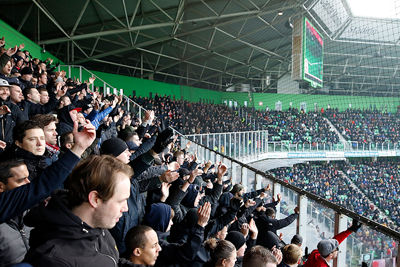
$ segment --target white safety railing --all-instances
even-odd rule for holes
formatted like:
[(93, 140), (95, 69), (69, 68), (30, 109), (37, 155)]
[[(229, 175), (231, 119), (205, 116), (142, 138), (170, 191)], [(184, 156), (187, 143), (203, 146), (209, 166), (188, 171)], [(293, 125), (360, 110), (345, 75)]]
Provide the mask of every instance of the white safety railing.
[[(375, 247), (373, 252), (366, 249), (365, 244), (393, 244), (396, 248), (400, 239), (400, 233), (388, 228), (317, 196), (295, 187), (242, 163), (238, 159), (255, 155), (282, 152), (349, 151), (370, 151), (393, 150), (399, 149), (399, 144), (362, 144), (355, 142), (349, 142), (342, 144), (291, 144), (286, 141), (274, 142), (268, 141), (268, 131), (257, 131), (207, 134), (183, 135), (175, 131), (179, 135), (182, 146), (191, 141), (189, 152), (197, 154), (198, 161), (203, 162), (210, 160), (214, 163), (221, 162), (227, 166), (229, 175), (234, 183), (240, 183), (246, 187), (248, 191), (259, 189), (271, 185), (273, 189), (272, 195), (283, 194), (283, 200), (277, 207), (277, 218), (281, 218), (291, 213), (295, 206), (299, 206), (300, 210), (298, 221), (285, 228), (283, 240), (288, 244), (295, 233), (299, 233), (303, 238), (303, 247), (308, 247), (310, 251), (316, 248), (318, 241), (324, 238), (329, 238), (348, 227), (349, 216), (358, 219), (364, 223), (363, 229), (368, 232), (368, 236), (362, 236), (358, 238), (353, 234), (349, 237), (339, 247), (341, 252), (333, 266), (358, 266), (369, 257), (369, 263), (373, 258), (382, 259), (386, 257), (387, 248), (380, 250)], [(118, 90), (90, 71), (81, 66), (60, 66), (58, 70), (65, 70), (70, 78), (76, 77), (81, 81), (96, 76), (97, 84), (101, 83), (105, 93), (123, 94), (123, 90)], [(146, 109), (125, 96), (128, 110), (134, 112), (140, 116)]]
[(268, 152), (268, 132), (260, 130), (260, 131), (233, 132), (221, 133), (197, 134), (189, 135), (185, 135), (186, 139), (190, 140), (197, 143), (201, 144), (213, 150), (233, 158), (254, 157)]
[(293, 213), (294, 207), (299, 206), (300, 210), (300, 214), (298, 220), (282, 230), (283, 236), (283, 242), (289, 243), (292, 236), (297, 233), (303, 237), (303, 243), (302, 248), (308, 247), (309, 253), (316, 248), (316, 244), (321, 240), (327, 238), (331, 238), (336, 234), (347, 229), (351, 221), (350, 217), (358, 219), (364, 223), (364, 225), (359, 235), (352, 234), (340, 245), (339, 249), (341, 252), (333, 266), (338, 267), (346, 266), (353, 267), (360, 266), (362, 261), (364, 261), (371, 264), (373, 260), (379, 260), (388, 262), (396, 260), (388, 254), (388, 246), (373, 246), (373, 252), (368, 244), (392, 244), (391, 249), (392, 252), (397, 251), (400, 238), (400, 233), (387, 228), (380, 224), (367, 218), (361, 216), (354, 212), (339, 206), (321, 197), (309, 193), (299, 188), (293, 186), (264, 173), (212, 149), (196, 143), (192, 136), (189, 138), (182, 136), (182, 142), (186, 144), (187, 142), (192, 141), (189, 152), (195, 154), (200, 162), (206, 162), (209, 160), (214, 163), (221, 162), (227, 166), (229, 175), (234, 183), (241, 183), (249, 191), (260, 189), (270, 185), (273, 190), (272, 195), (282, 194), (282, 201), (277, 207), (277, 218), (281, 219)]

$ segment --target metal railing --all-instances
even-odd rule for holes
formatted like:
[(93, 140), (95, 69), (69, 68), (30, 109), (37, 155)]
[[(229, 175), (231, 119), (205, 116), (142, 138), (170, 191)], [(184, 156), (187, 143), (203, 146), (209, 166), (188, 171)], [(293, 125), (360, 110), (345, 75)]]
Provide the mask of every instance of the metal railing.
[(259, 155), (264, 154), (268, 152), (268, 131), (259, 131), (234, 132), (220, 133), (200, 134), (186, 135), (184, 137), (192, 141), (206, 146), (210, 148), (215, 151), (219, 152), (230, 157), (238, 158), (249, 157), (255, 158)]
[[(294, 233), (299, 233), (304, 239), (304, 247), (308, 246), (310, 251), (316, 248), (316, 244), (323, 238), (330, 238), (334, 235), (346, 229), (351, 221), (350, 218), (357, 219), (363, 223), (361, 236), (353, 234), (346, 239), (340, 246), (341, 253), (333, 266), (360, 266), (362, 257), (366, 255), (371, 257), (384, 258), (387, 248), (379, 248), (379, 244), (383, 243), (387, 244), (395, 242), (397, 247), (400, 240), (400, 233), (365, 217), (359, 215), (355, 212), (333, 203), (324, 198), (308, 192), (302, 189), (278, 179), (273, 176), (256, 169), (233, 158), (223, 154), (187, 138), (182, 136), (182, 146), (191, 140), (192, 144), (189, 150), (192, 153), (196, 153), (199, 160), (204, 162), (210, 160), (213, 162), (221, 162), (228, 166), (229, 173), (234, 183), (240, 183), (246, 187), (248, 191), (260, 189), (270, 184), (273, 189), (273, 196), (279, 193), (284, 196), (283, 201), (277, 207), (277, 218), (282, 218), (293, 212), (295, 206), (300, 206), (300, 216), (296, 223), (284, 228), (284, 241), (289, 242)], [(373, 248), (366, 246), (366, 244), (373, 244)], [(368, 232), (368, 237), (364, 236), (366, 232)]]
[[(268, 136), (266, 131), (261, 131), (199, 135), (191, 135), (185, 136), (176, 131), (180, 136), (181, 147), (185, 146), (187, 142), (192, 141), (189, 151), (197, 154), (198, 160), (204, 162), (210, 160), (215, 163), (222, 162), (228, 167), (230, 175), (234, 183), (240, 183), (250, 190), (256, 190), (272, 184), (273, 195), (281, 194), (285, 197), (277, 207), (277, 218), (281, 218), (292, 212), (294, 206), (299, 206), (300, 212), (297, 222), (284, 229), (284, 241), (288, 242), (293, 233), (298, 233), (304, 237), (303, 243), (311, 250), (316, 248), (316, 244), (323, 238), (329, 238), (348, 227), (349, 218), (357, 219), (364, 224), (363, 229), (369, 233), (368, 237), (352, 235), (345, 240), (340, 246), (341, 252), (333, 266), (360, 266), (363, 254), (373, 256), (365, 245), (370, 243), (374, 244), (373, 250), (376, 254), (378, 243), (397, 242), (396, 247), (400, 239), (400, 233), (354, 212), (295, 186), (287, 183), (237, 160), (243, 156), (251, 156), (251, 153), (266, 153), (271, 152), (271, 145), (275, 147), (272, 151), (277, 151), (275, 142), (268, 142)], [(134, 111), (140, 115), (145, 109), (126, 96), (128, 110)], [(345, 149), (349, 151), (354, 151), (354, 141), (342, 147), (329, 147), (329, 149)], [(95, 77), (97, 76), (82, 67), (78, 66), (79, 79), (84, 80), (84, 71)], [(115, 88), (97, 77), (103, 84), (104, 88)], [(68, 77), (72, 77), (72, 69), (69, 68)], [(356, 145), (358, 151), (361, 145)], [(383, 255), (385, 251), (378, 251)], [(299, 146), (295, 147), (299, 152)], [(381, 146), (384, 150), (387, 146)], [(317, 145), (317, 149), (322, 147)], [(72, 68), (72, 66), (65, 67)]]
[(270, 152), (314, 152), (337, 151), (349, 152), (356, 151), (387, 151), (400, 150), (400, 143), (396, 142), (370, 143), (365, 143), (353, 141), (348, 141), (340, 143), (320, 143), (316, 142), (310, 143), (292, 143), (289, 141), (281, 140), (283, 141), (272, 141), (268, 142), (268, 146), (267, 151)]
[(82, 82), (89, 79), (91, 76), (96, 78), (95, 82), (91, 86), (91, 90), (94, 91), (95, 87), (102, 87), (103, 89), (102, 93), (106, 94), (113, 94), (117, 95), (122, 94), (126, 100), (127, 106), (127, 110), (133, 112), (141, 118), (143, 112), (147, 110), (124, 94), (124, 90), (122, 88), (118, 90), (118, 88), (112, 85), (105, 81), (100, 77), (89, 70), (82, 66), (72, 65), (62, 65), (58, 66), (58, 71), (65, 70), (67, 78), (73, 78), (78, 79)]

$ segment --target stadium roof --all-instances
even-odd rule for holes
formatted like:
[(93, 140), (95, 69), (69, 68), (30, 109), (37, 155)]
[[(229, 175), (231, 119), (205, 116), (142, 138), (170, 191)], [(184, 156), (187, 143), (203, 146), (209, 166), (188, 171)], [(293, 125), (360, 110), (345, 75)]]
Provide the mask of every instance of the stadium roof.
[[(8, 23), (64, 61), (96, 70), (224, 91), (232, 85), (247, 84), (256, 91), (276, 92), (277, 80), (290, 72), (291, 60), (292, 22), (298, 18), (306, 15), (324, 36), (324, 87), (322, 92), (333, 94), (397, 96), (400, 85), (399, 62), (400, 19), (381, 19), (361, 17), (350, 3), (344, 0), (172, 0), (165, 1), (149, 0), (117, 0), (113, 1), (95, 0), (76, 0), (62, 1), (40, 0), (10, 0), (1, 2), (1, 18)], [(302, 85), (303, 93), (320, 93), (321, 91)]]

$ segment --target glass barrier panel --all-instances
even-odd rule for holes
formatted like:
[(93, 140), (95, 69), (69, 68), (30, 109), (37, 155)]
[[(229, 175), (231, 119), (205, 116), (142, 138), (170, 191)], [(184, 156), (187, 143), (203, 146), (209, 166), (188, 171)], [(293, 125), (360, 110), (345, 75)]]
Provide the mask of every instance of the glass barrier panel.
[(303, 226), (302, 232), (302, 236), (304, 240), (303, 248), (308, 247), (310, 252), (314, 249), (320, 240), (328, 238), (332, 238), (334, 235), (334, 231), (335, 213), (333, 210), (323, 206), (316, 202), (310, 199), (307, 199), (307, 220)]
[[(346, 266), (353, 267), (360, 266), (362, 262), (366, 262), (370, 266), (395, 266), (395, 259), (398, 253), (398, 241), (371, 228), (364, 225), (355, 233), (353, 233), (347, 238), (346, 243), (345, 250), (341, 250), (341, 254), (344, 254)], [(352, 224), (352, 219), (348, 218), (348, 226)]]
[(230, 157), (234, 156), (233, 155), (232, 151), (233, 151), (234, 146), (233, 141), (234, 143), (234, 139), (232, 138), (232, 134), (228, 133), (226, 135), (225, 133), (226, 139), (226, 143), (227, 155)]
[(247, 190), (245, 191), (249, 192), (254, 191), (256, 187), (256, 185), (255, 172), (251, 171), (253, 170), (247, 169)]
[(258, 132), (257, 146), (258, 148), (258, 154), (262, 154), (263, 152), (263, 132)]
[[(279, 204), (279, 211), (277, 214), (277, 219), (283, 219), (294, 213), (294, 209), (298, 206), (298, 195), (295, 191), (279, 185), (280, 189), (281, 201)], [(280, 233), (282, 233), (283, 241), (288, 244), (290, 244), (291, 239), (297, 232), (297, 219), (289, 225), (277, 231), (278, 237)], [(275, 186), (274, 194), (276, 199), (278, 193)]]
[(210, 159), (209, 160), (214, 164), (218, 163), (217, 162), (217, 154), (213, 151), (211, 151), (210, 154)]
[(243, 146), (244, 140), (243, 142), (243, 137), (242, 133), (238, 133), (238, 150), (237, 157), (242, 157), (243, 153)]
[(268, 192), (270, 193), (272, 192), (273, 182), (273, 181), (269, 179), (264, 177), (263, 175), (261, 178), (261, 187), (257, 188), (258, 189), (264, 188), (268, 186), (269, 185), (270, 185), (271, 191)]
[(241, 181), (242, 173), (242, 167), (236, 163), (233, 163), (232, 168), (232, 176), (234, 185), (236, 183), (241, 183), (242, 179)]
[(226, 137), (226, 133), (221, 133), (219, 139), (220, 137), (220, 149), (222, 154), (227, 155), (227, 146)]

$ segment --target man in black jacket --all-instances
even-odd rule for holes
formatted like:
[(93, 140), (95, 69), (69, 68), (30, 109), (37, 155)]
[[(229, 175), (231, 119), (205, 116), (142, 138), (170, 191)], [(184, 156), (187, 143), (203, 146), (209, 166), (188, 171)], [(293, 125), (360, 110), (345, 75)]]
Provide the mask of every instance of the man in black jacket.
[(83, 266), (87, 267), (112, 266), (118, 266), (119, 254), (114, 240), (107, 229), (114, 227), (123, 213), (128, 210), (127, 201), (130, 194), (129, 188), (132, 171), (130, 167), (111, 156), (92, 156), (81, 162), (72, 172), (65, 183), (65, 191), (61, 191), (52, 196), (48, 204), (40, 206), (30, 211), (25, 218), (26, 225), (36, 228), (31, 231), (30, 248), (25, 260), (34, 266)]
[(299, 214), (299, 209), (297, 206), (294, 210), (294, 213), (283, 219), (279, 220), (275, 218), (275, 209), (268, 207), (266, 211), (257, 218), (256, 221), (257, 228), (261, 230), (257, 240), (257, 244), (265, 247), (270, 248), (271, 237), (270, 235), (271, 233), (275, 235), (277, 234), (277, 230), (281, 229), (289, 225), (298, 218)]
[(26, 165), (22, 159), (5, 161), (0, 163), (0, 226), (0, 256), (2, 265), (8, 265), (18, 263), (22, 261), (29, 247), (28, 244), (29, 233), (31, 228), (26, 227), (23, 222), (23, 217), (27, 210), (49, 196), (54, 189), (59, 188), (79, 159), (81, 155), (86, 148), (94, 139), (94, 129), (78, 133), (75, 128), (74, 134), (77, 141), (74, 147), (50, 167), (45, 170), (40, 177), (31, 182), (28, 178), (30, 174)]
[(0, 79), (0, 141), (3, 141), (9, 147), (13, 142), (12, 133), (13, 129), (20, 118), (15, 110), (19, 109), (9, 101), (10, 91), (10, 86), (8, 82), (4, 79)]
[(79, 160), (84, 151), (91, 145), (95, 137), (95, 131), (93, 126), (87, 125), (83, 131), (79, 132), (77, 130), (78, 126), (76, 122), (73, 133), (75, 142), (73, 147), (68, 151), (60, 159), (44, 170), (40, 176), (29, 183), (18, 187), (0, 194), (0, 224), (20, 214), (29, 209), (50, 195), (52, 191), (60, 187)]

